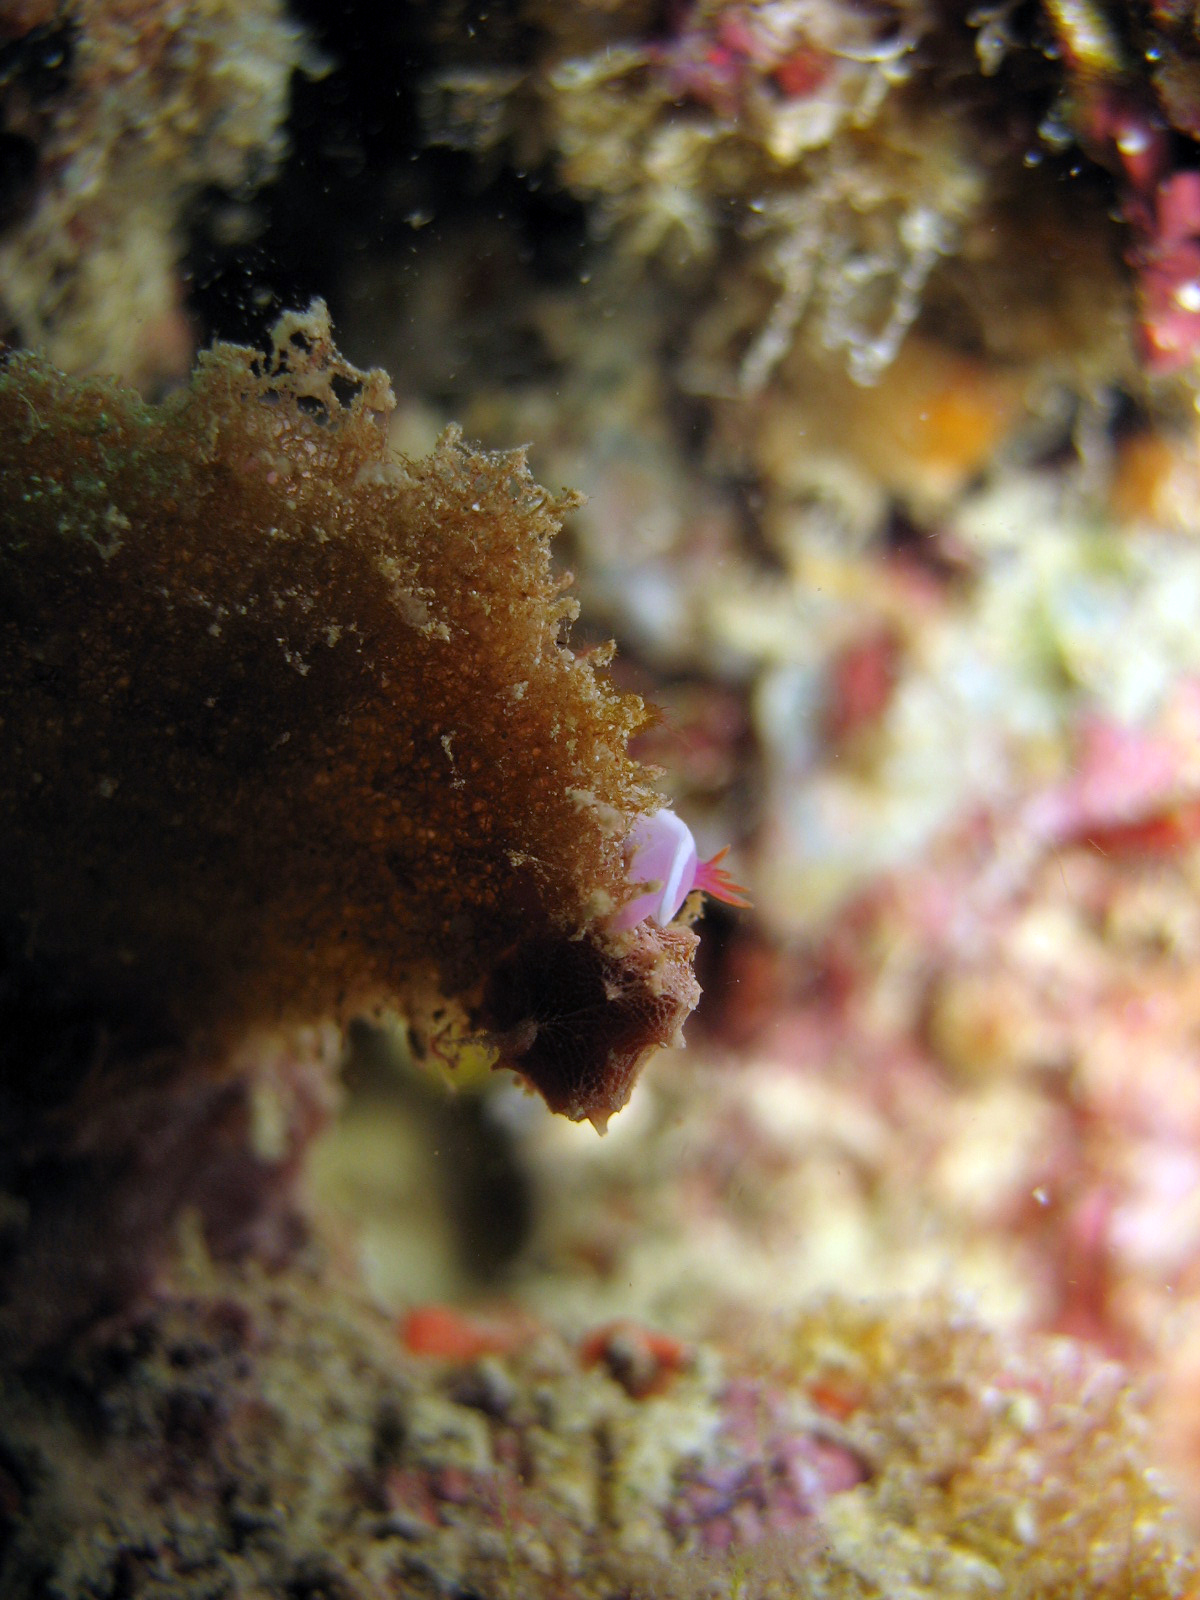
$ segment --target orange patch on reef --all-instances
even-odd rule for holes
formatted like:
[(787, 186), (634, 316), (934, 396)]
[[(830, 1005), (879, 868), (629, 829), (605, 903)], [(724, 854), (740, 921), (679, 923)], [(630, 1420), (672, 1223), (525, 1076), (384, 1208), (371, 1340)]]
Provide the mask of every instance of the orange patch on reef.
[(814, 1406), (823, 1413), (839, 1421), (845, 1421), (859, 1409), (863, 1402), (863, 1396), (859, 1391), (843, 1387), (826, 1380), (816, 1380), (809, 1385), (807, 1392)]
[(435, 1303), (413, 1308), (400, 1319), (398, 1329), (401, 1345), (411, 1355), (458, 1362), (470, 1362), (486, 1355), (509, 1353), (518, 1346), (527, 1332), (525, 1324), (518, 1319), (485, 1319), (472, 1317), (445, 1305)]
[(581, 1364), (585, 1367), (604, 1365), (612, 1377), (635, 1399), (643, 1399), (662, 1392), (678, 1372), (688, 1363), (688, 1349), (680, 1340), (623, 1320), (607, 1324), (585, 1337), (579, 1348)]
[(1151, 815), (1087, 829), (1081, 841), (1107, 855), (1124, 856), (1171, 856), (1200, 840), (1200, 801), (1190, 801)]

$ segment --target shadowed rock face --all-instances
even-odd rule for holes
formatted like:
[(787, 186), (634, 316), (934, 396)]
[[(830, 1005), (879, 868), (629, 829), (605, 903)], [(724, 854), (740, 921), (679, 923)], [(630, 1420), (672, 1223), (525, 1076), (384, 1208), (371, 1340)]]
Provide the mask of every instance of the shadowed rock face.
[[(605, 920), (627, 895), (622, 846), (631, 819), (657, 800), (625, 746), (645, 713), (562, 643), (575, 609), (550, 567), (549, 543), (571, 498), (555, 500), (533, 482), (520, 455), (477, 455), (450, 434), (420, 463), (389, 456), (384, 427), (393, 402), (383, 373), (353, 370), (335, 353), (323, 310), (281, 322), (271, 355), (223, 346), (203, 357), (190, 391), (158, 410), (109, 385), (72, 383), (32, 356), (13, 356), (0, 375), (0, 1104), (0, 1181), (17, 1200), (27, 1246), (48, 1206), (67, 1240), (118, 1173), (154, 1168), (165, 1179), (150, 1207), (160, 1228), (205, 1183), (206, 1160), (173, 1132), (220, 1123), (232, 1148), (250, 1148), (244, 1091), (219, 1113), (210, 1101), (214, 1083), (252, 1078), (308, 1025), (387, 1005), (453, 1020), (449, 1035), (481, 1037), (560, 1111), (601, 1125), (625, 1101), (645, 1055), (674, 1038), (696, 999), (691, 932), (643, 927), (614, 936)], [(313, 1097), (286, 1072), (285, 1137), (253, 1160), (267, 1172), (293, 1168)], [(306, 1045), (292, 1053), (311, 1062), (329, 1054)]]
[(696, 938), (689, 930), (644, 923), (616, 951), (599, 938), (570, 939), (553, 935), (526, 939), (490, 976), (483, 1012), (490, 1026), (504, 1039), (506, 1059), (538, 1089), (551, 1109), (579, 1121), (589, 1117), (603, 1132), (609, 1113), (627, 1100), (650, 1039), (661, 1045), (678, 1043), (679, 1022), (699, 997), (689, 965)]

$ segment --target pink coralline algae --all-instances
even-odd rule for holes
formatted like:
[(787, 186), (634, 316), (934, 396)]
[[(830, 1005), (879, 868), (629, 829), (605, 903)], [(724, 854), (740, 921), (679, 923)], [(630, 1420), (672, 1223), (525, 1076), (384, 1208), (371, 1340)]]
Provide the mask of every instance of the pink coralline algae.
[(1127, 255), (1137, 289), (1139, 348), (1149, 372), (1166, 375), (1189, 366), (1200, 349), (1200, 169), (1181, 164), (1180, 143), (1149, 86), (1131, 83), (1119, 55), (1084, 58), (1065, 41), (1068, 64), (1077, 76), (1077, 122), (1082, 142), (1116, 177), (1122, 191), (1121, 212), (1132, 236)]
[(820, 1514), (831, 1497), (864, 1483), (870, 1475), (867, 1465), (843, 1440), (822, 1436), (819, 1425), (810, 1431), (795, 1427), (795, 1418), (787, 1418), (783, 1397), (758, 1382), (740, 1378), (730, 1383), (722, 1397), (722, 1422), (709, 1456), (681, 1475), (676, 1503), (668, 1513), (668, 1522), (678, 1539), (690, 1534), (704, 1549), (723, 1550), (740, 1543), (754, 1543), (770, 1532), (785, 1532)]
[(800, 98), (818, 89), (839, 65), (832, 53), (809, 40), (794, 18), (779, 19), (758, 8), (734, 6), (708, 15), (692, 13), (675, 35), (651, 50), (651, 58), (660, 66), (678, 97), (708, 106), (721, 117), (735, 119), (758, 84), (766, 80), (784, 98)]
[(1139, 339), (1143, 359), (1151, 372), (1170, 373), (1189, 365), (1200, 347), (1200, 169), (1172, 169), (1171, 143), (1167, 131), (1153, 112), (1118, 102), (1101, 102), (1092, 120), (1092, 133), (1108, 148), (1126, 188), (1122, 211), (1133, 235), (1128, 257), (1135, 274), (1139, 304)]
[(1151, 371), (1171, 372), (1191, 362), (1200, 347), (1200, 170), (1173, 173), (1158, 183), (1149, 212), (1151, 226), (1134, 229), (1141, 234), (1132, 256), (1138, 273), (1144, 355)]

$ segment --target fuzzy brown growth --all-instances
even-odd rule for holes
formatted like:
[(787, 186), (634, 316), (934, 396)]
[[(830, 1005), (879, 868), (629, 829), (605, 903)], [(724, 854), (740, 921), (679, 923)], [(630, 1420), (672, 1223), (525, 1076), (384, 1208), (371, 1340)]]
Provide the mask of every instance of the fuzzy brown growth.
[(76, 1095), (108, 1104), (123, 1081), (147, 1082), (138, 1060), (223, 1062), (246, 1034), (393, 1005), (430, 1020), (431, 1048), (474, 1032), (569, 1115), (602, 1123), (626, 1100), (638, 1065), (655, 1046), (672, 1040), (696, 999), (690, 932), (608, 934), (604, 919), (627, 893), (621, 842), (632, 817), (657, 800), (625, 746), (646, 713), (562, 642), (576, 608), (551, 568), (549, 543), (572, 497), (554, 499), (530, 478), (523, 456), (474, 454), (449, 433), (426, 461), (394, 459), (385, 440), (392, 398), (383, 372), (360, 373), (339, 359), (321, 310), (282, 320), (272, 355), (221, 346), (203, 358), (190, 391), (158, 410), (111, 385), (71, 382), (34, 356), (13, 356), (0, 377), (0, 1099), (10, 1129), (36, 1104), (58, 1118)]

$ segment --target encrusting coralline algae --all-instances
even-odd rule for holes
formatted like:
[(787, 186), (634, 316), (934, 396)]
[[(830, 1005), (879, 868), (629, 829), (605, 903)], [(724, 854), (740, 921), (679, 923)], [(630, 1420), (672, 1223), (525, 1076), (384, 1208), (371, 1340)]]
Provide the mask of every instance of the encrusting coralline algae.
[(64, 1364), (61, 1390), (0, 1375), (6, 1595), (126, 1593), (175, 1600), (329, 1594), (340, 1600), (514, 1600), (874, 1600), (882, 1593), (936, 1594), (940, 1600), (1130, 1600), (1186, 1600), (1197, 1579), (1181, 1530), (1144, 1465), (1144, 1429), (1118, 1371), (1071, 1342), (1002, 1340), (944, 1306), (917, 1313), (818, 1308), (781, 1333), (772, 1361), (734, 1360), (631, 1326), (606, 1327), (575, 1343), (525, 1319), (483, 1323), (447, 1313), (412, 1315), (397, 1329), (321, 1274), (216, 1271), (192, 1250), (168, 1292)]

